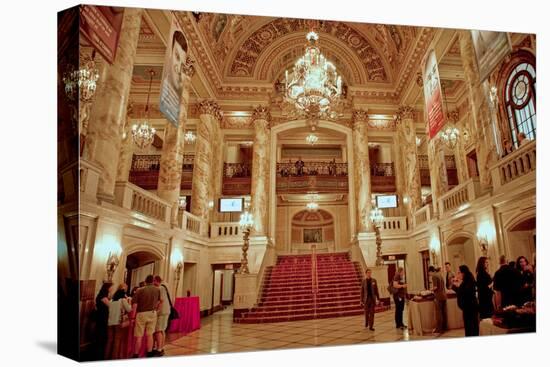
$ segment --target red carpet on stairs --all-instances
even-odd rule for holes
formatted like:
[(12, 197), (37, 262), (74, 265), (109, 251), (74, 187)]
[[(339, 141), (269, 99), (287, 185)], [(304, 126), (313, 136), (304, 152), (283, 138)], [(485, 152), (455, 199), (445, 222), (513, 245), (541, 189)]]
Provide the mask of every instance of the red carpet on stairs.
[[(268, 268), (264, 276), (264, 281), (258, 306), (240, 315), (234, 321), (240, 323), (259, 323), (293, 321), (310, 319), (360, 315), (364, 312), (360, 304), (360, 289), (362, 276), (359, 264), (350, 260), (347, 253), (327, 253), (329, 254), (279, 256), (276, 265)], [(389, 306), (379, 306), (377, 311), (387, 310)]]

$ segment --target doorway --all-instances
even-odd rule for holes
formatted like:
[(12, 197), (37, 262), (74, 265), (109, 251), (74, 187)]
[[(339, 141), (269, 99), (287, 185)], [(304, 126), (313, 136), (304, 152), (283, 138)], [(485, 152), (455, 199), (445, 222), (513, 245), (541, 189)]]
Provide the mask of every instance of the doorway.
[(196, 295), (196, 281), (197, 263), (185, 262), (184, 265), (183, 271), (182, 294), (189, 296)]
[(131, 290), (141, 285), (140, 283), (144, 282), (147, 275), (160, 274), (160, 258), (156, 255), (150, 252), (144, 251), (139, 251), (130, 254), (127, 256), (126, 265), (126, 272), (125, 281), (129, 288), (127, 289)]
[(478, 168), (477, 157), (475, 149), (471, 151), (466, 155), (469, 175), (470, 178), (477, 177), (479, 176), (479, 172)]
[(457, 272), (460, 265), (467, 265), (471, 272), (475, 271), (476, 259), (475, 260), (474, 244), (472, 238), (467, 237), (463, 236), (459, 236), (448, 242), (447, 245), (448, 261), (450, 262), (452, 270), (455, 272)]
[(422, 266), (423, 276), (424, 289), (430, 289), (430, 278), (428, 273), (428, 269), (430, 265), (430, 257), (429, 250), (420, 251), (420, 253)]

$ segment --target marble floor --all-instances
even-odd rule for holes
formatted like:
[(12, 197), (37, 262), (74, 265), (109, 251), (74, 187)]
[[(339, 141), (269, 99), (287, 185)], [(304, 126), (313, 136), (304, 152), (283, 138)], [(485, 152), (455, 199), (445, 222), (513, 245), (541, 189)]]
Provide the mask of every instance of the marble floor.
[[(417, 336), (405, 330), (396, 329), (394, 322), (394, 310), (377, 313), (375, 317), (375, 331), (371, 331), (364, 327), (364, 316), (358, 316), (265, 324), (235, 324), (232, 320), (232, 309), (229, 308), (201, 320), (201, 328), (187, 335), (169, 334), (165, 348), (165, 356), (207, 354), (297, 348), (388, 342), (433, 339), (464, 336), (464, 330), (460, 329), (448, 331), (438, 336), (431, 335)], [(406, 324), (407, 309), (404, 314)]]

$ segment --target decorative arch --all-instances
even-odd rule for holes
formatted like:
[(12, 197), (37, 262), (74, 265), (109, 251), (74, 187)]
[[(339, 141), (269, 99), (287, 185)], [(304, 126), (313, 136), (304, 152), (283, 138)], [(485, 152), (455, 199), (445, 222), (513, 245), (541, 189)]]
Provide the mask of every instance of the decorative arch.
[[(297, 33), (305, 33), (310, 30), (309, 20), (303, 19), (277, 18), (265, 24), (250, 34), (228, 56), (229, 62), (224, 75), (241, 77), (254, 76), (260, 56), (265, 52), (268, 47), (286, 35)], [(329, 36), (345, 44), (350, 51), (354, 53), (366, 72), (368, 82), (390, 82), (391, 70), (388, 61), (373, 45), (374, 43), (362, 34), (345, 23), (329, 21), (321, 21), (316, 29), (321, 34), (321, 47), (323, 47), (323, 39)]]
[[(276, 177), (276, 157), (278, 134), (290, 130), (306, 127), (306, 119), (298, 119), (292, 120), (276, 125), (271, 128), (271, 144), (270, 149), (271, 153), (270, 166), (270, 173), (271, 177)], [(349, 227), (350, 233), (350, 240), (355, 234), (356, 227), (355, 202), (355, 194), (353, 189), (354, 181), (354, 173), (352, 169), (348, 171), (348, 208), (350, 223)], [(346, 135), (346, 144), (348, 152), (352, 152), (352, 128), (326, 120), (319, 120), (318, 127), (336, 131)], [(271, 205), (269, 216), (269, 230), (270, 236), (274, 236), (276, 232), (276, 205)], [(276, 192), (275, 185), (270, 185), (270, 192), (269, 194), (271, 203), (276, 203)], [(353, 154), (349, 154), (347, 162), (349, 167), (354, 167), (354, 159)]]
[(516, 227), (527, 220), (536, 219), (536, 209), (532, 208), (527, 210), (522, 210), (518, 209), (514, 214), (510, 216), (510, 219), (503, 223), (503, 227), (505, 232), (507, 233), (511, 231)]

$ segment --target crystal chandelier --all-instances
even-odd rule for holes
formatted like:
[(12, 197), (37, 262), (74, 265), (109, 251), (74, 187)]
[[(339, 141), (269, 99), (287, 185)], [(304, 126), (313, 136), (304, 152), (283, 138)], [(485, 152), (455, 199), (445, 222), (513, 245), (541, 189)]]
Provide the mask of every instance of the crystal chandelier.
[(342, 93), (342, 80), (336, 71), (336, 67), (322, 55), (317, 44), (319, 37), (317, 33), (312, 31), (307, 34), (306, 38), (308, 42), (305, 47), (305, 52), (303, 56), (297, 60), (293, 68), (292, 72), (285, 70), (285, 91), (286, 99), (299, 110), (306, 113), (315, 113), (319, 115), (331, 115), (331, 103), (337, 101)]
[(194, 143), (196, 139), (196, 135), (191, 131), (187, 131), (184, 136), (184, 139), (185, 143), (191, 144), (195, 144)]
[(460, 132), (458, 128), (451, 124), (448, 124), (441, 132), (441, 137), (445, 143), (450, 149), (454, 149), (456, 146), (459, 138)]
[(240, 228), (244, 231), (250, 230), (253, 227), (254, 223), (253, 217), (251, 213), (247, 210), (240, 216), (239, 224)]
[(134, 124), (132, 127), (132, 137), (135, 144), (141, 149), (143, 149), (151, 145), (152, 141), (153, 142), (156, 131), (153, 127), (150, 126), (148, 122), (149, 118), (149, 103), (151, 90), (152, 80), (155, 73), (154, 70), (150, 69), (150, 79), (146, 107), (145, 111), (146, 115), (146, 119), (142, 122), (138, 124)]
[(313, 145), (317, 142), (319, 138), (312, 132), (306, 137), (306, 141), (311, 145)]
[(65, 86), (65, 92), (68, 98), (72, 101), (79, 100), (85, 102), (90, 101), (93, 97), (97, 88), (97, 82), (99, 78), (99, 71), (96, 66), (94, 61), (95, 55), (95, 51), (93, 49), (91, 59), (85, 61), (81, 67), (76, 71), (73, 66), (69, 66), (69, 71), (65, 72), (62, 79)]
[(318, 197), (317, 195), (313, 194), (311, 195), (310, 196), (310, 200), (306, 205), (306, 209), (311, 212), (317, 211), (319, 207), (319, 205), (316, 201), (316, 200)]

